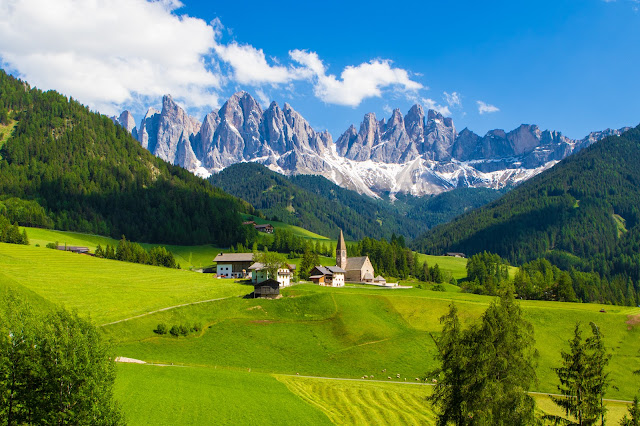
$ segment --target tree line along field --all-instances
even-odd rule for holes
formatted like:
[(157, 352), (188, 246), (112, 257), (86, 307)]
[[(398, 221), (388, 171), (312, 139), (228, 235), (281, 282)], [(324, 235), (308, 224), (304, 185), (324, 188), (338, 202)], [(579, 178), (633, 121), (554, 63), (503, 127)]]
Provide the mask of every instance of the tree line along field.
[[(43, 247), (52, 242), (57, 242), (61, 245), (78, 246), (86, 246), (93, 252), (99, 244), (103, 249), (108, 245), (114, 246), (118, 245), (118, 240), (104, 236), (31, 227), (20, 227), (21, 231), (26, 230), (28, 234), (30, 245), (39, 245)], [(174, 255), (176, 261), (184, 269), (194, 268), (198, 269), (211, 266), (216, 255), (221, 252), (227, 252), (229, 248), (222, 248), (211, 244), (190, 246), (140, 243), (146, 250), (158, 246), (163, 246)], [(321, 241), (335, 244), (336, 242), (301, 228), (279, 222), (270, 221), (246, 215), (244, 217), (259, 223), (271, 223), (275, 228), (290, 231), (295, 235), (315, 241)], [(262, 239), (268, 241), (273, 237), (267, 234), (261, 234)], [(293, 259), (292, 263), (297, 263), (300, 259)]]
[[(240, 297), (251, 292), (251, 287), (191, 272), (99, 259), (37, 247), (0, 244), (0, 288), (18, 289), (44, 308), (51, 303), (62, 304), (92, 318), (97, 325), (123, 320), (171, 306), (213, 299), (219, 300), (175, 308), (104, 326), (104, 333), (115, 343), (117, 355), (153, 362), (186, 366), (169, 368), (134, 365), (120, 365), (116, 389), (131, 424), (162, 423), (162, 417), (198, 423), (210, 413), (219, 411), (228, 416), (245, 415), (248, 423), (253, 418), (241, 407), (251, 407), (257, 400), (256, 389), (264, 389), (269, 395), (264, 404), (282, 404), (293, 408), (286, 414), (294, 419), (304, 416), (321, 425), (326, 419), (338, 423), (353, 423), (374, 415), (382, 422), (392, 422), (394, 411), (413, 412), (416, 420), (434, 415), (418, 394), (428, 395), (427, 386), (404, 385), (404, 380), (412, 383), (434, 367), (432, 334), (440, 331), (439, 317), (446, 312), (451, 301), (456, 301), (464, 325), (477, 319), (493, 299), (487, 296), (416, 289), (326, 288), (303, 284), (284, 290), (284, 298), (277, 300), (244, 299)], [(521, 301), (525, 316), (535, 326), (536, 346), (540, 353), (536, 391), (555, 392), (556, 378), (551, 368), (560, 363), (560, 349), (565, 348), (576, 321), (595, 321), (602, 328), (607, 346), (613, 354), (610, 368), (612, 381), (619, 388), (608, 391), (607, 398), (629, 400), (637, 393), (640, 382), (629, 372), (640, 368), (639, 308), (533, 301)], [(186, 337), (159, 336), (152, 331), (159, 324), (202, 324), (201, 330)], [(403, 383), (379, 390), (381, 384), (353, 382), (328, 383), (284, 375), (305, 375), (359, 379), (365, 375), (378, 380)], [(167, 399), (167, 387), (176, 388), (177, 406), (194, 407), (190, 409), (154, 408)], [(387, 407), (392, 401), (408, 401), (405, 407)], [(351, 404), (361, 406), (361, 411), (348, 413)], [(197, 377), (207, 377), (212, 382), (199, 381)], [(263, 419), (280, 419), (266, 415)], [(284, 393), (283, 383), (290, 394)]]

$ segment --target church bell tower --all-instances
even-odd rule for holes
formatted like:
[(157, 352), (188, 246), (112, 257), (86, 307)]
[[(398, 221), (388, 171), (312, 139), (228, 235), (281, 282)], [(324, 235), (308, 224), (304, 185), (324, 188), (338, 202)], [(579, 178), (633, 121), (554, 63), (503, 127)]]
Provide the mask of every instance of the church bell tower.
[(347, 269), (347, 248), (344, 239), (342, 230), (340, 230), (340, 234), (336, 249), (336, 265), (346, 271)]

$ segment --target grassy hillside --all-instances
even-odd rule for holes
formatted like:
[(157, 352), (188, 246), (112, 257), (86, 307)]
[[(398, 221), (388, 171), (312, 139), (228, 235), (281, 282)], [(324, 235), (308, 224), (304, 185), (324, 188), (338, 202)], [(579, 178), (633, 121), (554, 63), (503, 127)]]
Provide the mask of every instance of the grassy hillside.
[[(46, 308), (51, 302), (63, 304), (93, 318), (97, 325), (130, 318), (101, 328), (116, 347), (116, 355), (185, 367), (120, 366), (116, 392), (133, 424), (164, 423), (168, 418), (183, 419), (187, 423), (201, 423), (215, 411), (224, 419), (239, 416), (251, 424), (259, 418), (249, 409), (256, 396), (256, 389), (265, 390), (273, 406), (286, 405), (285, 414), (293, 419), (308, 417), (313, 424), (329, 421), (350, 423), (368, 419), (372, 422), (428, 422), (432, 414), (421, 398), (429, 391), (407, 385), (434, 367), (432, 333), (440, 333), (439, 318), (455, 300), (464, 326), (479, 318), (493, 298), (471, 294), (414, 289), (338, 288), (298, 285), (284, 290), (282, 300), (245, 299), (236, 296), (251, 293), (251, 287), (197, 273), (104, 260), (41, 248), (0, 244), (0, 291), (15, 287)], [(640, 368), (640, 309), (589, 304), (530, 301), (520, 301), (526, 318), (534, 325), (539, 358), (537, 391), (556, 392), (556, 378), (551, 368), (560, 363), (560, 349), (566, 347), (576, 321), (598, 323), (611, 353), (611, 378), (618, 389), (611, 389), (606, 397), (629, 400), (638, 392), (638, 380), (628, 372)], [(203, 330), (185, 337), (160, 336), (151, 331), (160, 323), (175, 325), (200, 323)], [(297, 377), (303, 375), (360, 379), (363, 375), (402, 385), (322, 381)], [(265, 410), (264, 423), (277, 423), (277, 411)], [(154, 312), (163, 308), (217, 298), (213, 301)], [(175, 389), (171, 396), (162, 390)]]
[[(0, 199), (17, 198), (36, 203), (46, 214), (38, 225), (60, 229), (95, 233), (119, 238), (123, 234), (135, 241), (200, 244), (211, 243), (226, 245), (246, 240), (246, 228), (241, 226), (239, 212), (252, 213), (252, 207), (214, 187), (187, 171), (158, 159), (145, 149), (123, 128), (114, 124), (109, 118), (89, 111), (86, 107), (53, 91), (45, 92), (35, 89), (0, 70), (0, 109), (11, 110), (12, 125), (0, 129)], [(36, 224), (23, 222), (9, 211), (10, 221), (18, 220), (22, 224)]]
[[(452, 300), (458, 304), (463, 323), (467, 324), (481, 315), (493, 298), (463, 293), (435, 292), (424, 290), (399, 290), (351, 288), (335, 289), (306, 285), (299, 285), (285, 291), (289, 297), (276, 301), (233, 299), (216, 302), (215, 309), (197, 305), (152, 315), (124, 324), (115, 324), (104, 329), (117, 340), (121, 355), (156, 362), (249, 368), (253, 371), (322, 376), (359, 378), (363, 375), (379, 375), (382, 370), (412, 380), (434, 367), (434, 346), (430, 333), (440, 332), (439, 317), (446, 312)], [(556, 379), (551, 367), (560, 363), (559, 349), (565, 347), (576, 321), (584, 323), (594, 321), (601, 327), (612, 354), (611, 377), (620, 390), (610, 390), (609, 397), (629, 399), (637, 392), (637, 382), (628, 376), (629, 370), (640, 368), (640, 328), (632, 322), (640, 313), (638, 308), (604, 307), (608, 313), (600, 313), (601, 305), (551, 302), (521, 301), (527, 319), (535, 326), (537, 348), (540, 353), (538, 372), (540, 392), (554, 392)], [(176, 324), (202, 321), (208, 328), (198, 337), (178, 339), (154, 336), (151, 330), (159, 323)], [(260, 353), (260, 359), (255, 358), (254, 353)]]
[(98, 324), (119, 320), (170, 306), (197, 301), (236, 296), (248, 293), (247, 288), (226, 280), (215, 279), (210, 275), (90, 257), (61, 251), (0, 243), (0, 285), (19, 285), (56, 304), (62, 304), (77, 310), (82, 315), (90, 314), (94, 322)]

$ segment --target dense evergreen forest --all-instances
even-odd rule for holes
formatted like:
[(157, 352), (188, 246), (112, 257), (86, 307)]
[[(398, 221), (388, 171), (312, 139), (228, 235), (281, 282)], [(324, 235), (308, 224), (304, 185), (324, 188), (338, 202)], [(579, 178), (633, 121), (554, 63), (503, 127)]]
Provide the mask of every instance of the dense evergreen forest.
[(187, 244), (215, 243), (224, 246), (253, 239), (252, 230), (242, 226), (239, 212), (254, 213), (251, 206), (223, 192), (185, 170), (156, 158), (131, 137), (125, 129), (112, 123), (109, 118), (90, 111), (79, 103), (52, 91), (42, 92), (0, 70), (0, 109), (4, 122), (17, 121), (12, 134), (0, 148), (0, 199), (6, 206), (8, 219), (21, 224), (108, 235), (116, 238), (123, 234), (136, 241)]
[[(427, 253), (440, 254), (449, 251), (463, 252), (469, 255), (486, 251), (496, 253), (516, 266), (544, 257), (560, 270), (570, 273), (576, 295), (581, 300), (623, 304), (636, 303), (640, 288), (640, 143), (640, 126), (617, 137), (609, 137), (566, 159), (551, 169), (531, 179), (493, 203), (459, 217), (449, 223), (435, 228), (414, 241), (413, 248)], [(529, 275), (525, 269), (520, 277), (525, 285)], [(558, 279), (566, 275), (556, 274)]]
[(377, 200), (340, 187), (321, 176), (302, 175), (286, 177), (255, 163), (238, 163), (209, 178), (210, 182), (228, 192), (249, 202), (268, 217), (307, 229), (323, 235), (334, 235), (337, 228), (343, 229), (347, 238), (357, 240), (365, 237), (390, 239), (394, 233), (410, 239), (431, 227), (449, 220), (467, 210), (481, 206), (497, 198), (502, 193), (488, 189), (463, 188), (433, 197), (416, 197), (401, 195), (392, 203), (388, 200)]

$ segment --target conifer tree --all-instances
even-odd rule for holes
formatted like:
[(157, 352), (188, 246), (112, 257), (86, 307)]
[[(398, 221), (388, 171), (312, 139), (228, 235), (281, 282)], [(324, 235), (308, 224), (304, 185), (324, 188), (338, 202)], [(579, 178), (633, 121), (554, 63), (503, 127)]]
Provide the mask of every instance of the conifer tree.
[(581, 326), (577, 323), (574, 330), (574, 336), (569, 342), (569, 352), (561, 351), (562, 366), (555, 369), (560, 382), (558, 389), (563, 396), (550, 398), (565, 412), (565, 417), (553, 416), (546, 416), (546, 418), (562, 424), (577, 425), (594, 425), (599, 421), (604, 424), (606, 409), (603, 403), (604, 394), (609, 385), (608, 375), (605, 371), (611, 356), (606, 351), (600, 330), (594, 323), (590, 323), (592, 335), (583, 341)]

